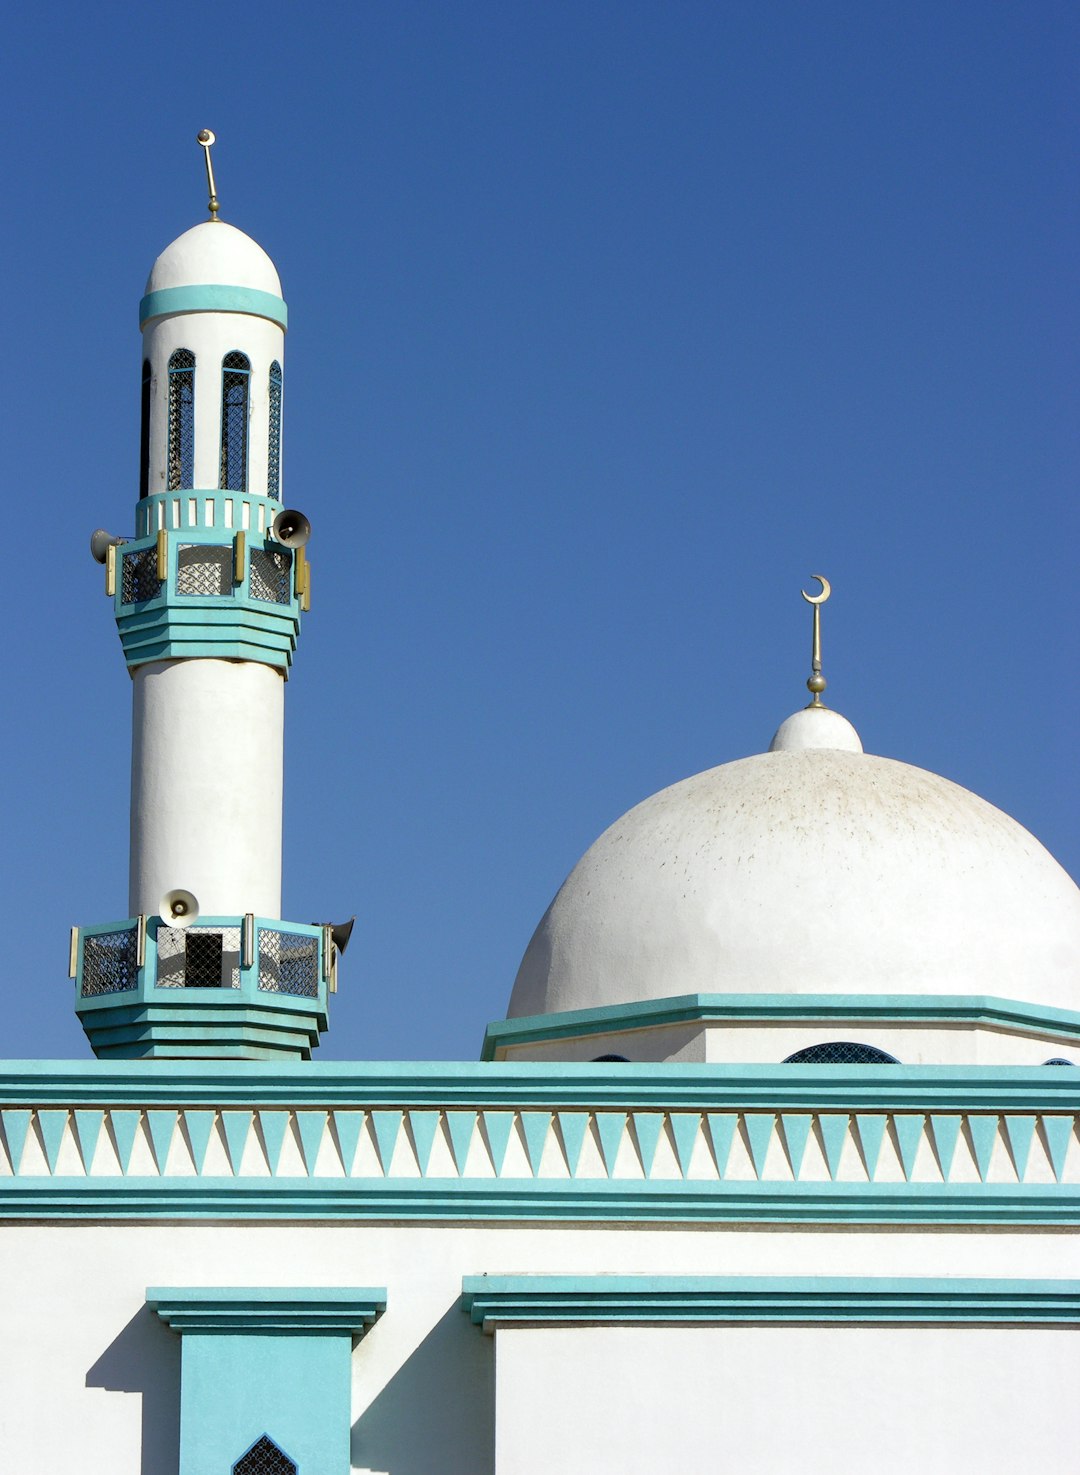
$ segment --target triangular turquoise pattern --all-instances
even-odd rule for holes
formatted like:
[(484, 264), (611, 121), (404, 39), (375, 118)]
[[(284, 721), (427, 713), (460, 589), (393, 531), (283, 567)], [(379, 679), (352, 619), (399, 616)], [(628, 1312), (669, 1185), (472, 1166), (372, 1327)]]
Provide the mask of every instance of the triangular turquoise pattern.
[(58, 1156), (68, 1117), (68, 1111), (64, 1109), (39, 1109), (37, 1113), (37, 1123), (50, 1173), (55, 1173)]
[(194, 1164), (197, 1174), (202, 1175), (216, 1114), (213, 1109), (186, 1109), (183, 1115), (183, 1123), (191, 1150)]
[(993, 1150), (997, 1136), (998, 1122), (997, 1116), (983, 1115), (968, 1115), (967, 1121), (976, 1163), (981, 1181), (985, 1182)]
[(731, 1150), (738, 1124), (738, 1113), (707, 1113), (706, 1117), (718, 1173), (722, 1179), (726, 1174)]
[(685, 1178), (698, 1136), (700, 1117), (699, 1113), (679, 1112), (671, 1112), (669, 1119), (674, 1143), (681, 1174)]
[(1048, 1153), (1057, 1181), (1061, 1180), (1073, 1127), (1073, 1118), (1069, 1116), (1056, 1116), (1044, 1115), (1041, 1119), (1042, 1130)]
[(306, 1171), (309, 1176), (314, 1174), (319, 1152), (326, 1129), (327, 1115), (325, 1111), (302, 1110), (295, 1112), (295, 1116), (302, 1155)]
[(608, 1177), (612, 1175), (619, 1149), (625, 1133), (627, 1117), (625, 1113), (619, 1112), (602, 1111), (594, 1114), (601, 1153)]
[(526, 1151), (531, 1171), (534, 1177), (538, 1173), (551, 1120), (551, 1113), (544, 1111), (524, 1111), (519, 1113)]
[(1018, 1181), (1022, 1182), (1025, 1175), (1035, 1128), (1036, 1117), (1021, 1115), (1005, 1115), (1004, 1120), (1007, 1139)]
[(818, 1126), (824, 1154), (831, 1179), (835, 1180), (848, 1134), (850, 1117), (845, 1113), (828, 1112), (820, 1115), (818, 1119)]
[(175, 1110), (151, 1109), (146, 1112), (148, 1130), (154, 1157), (160, 1175), (165, 1173), (167, 1160), (178, 1115)]
[(408, 1114), (409, 1126), (418, 1165), (421, 1176), (426, 1176), (435, 1137), (440, 1121), (440, 1112), (436, 1110), (410, 1110)]
[(379, 1159), (385, 1176), (389, 1172), (402, 1120), (402, 1111), (377, 1110), (370, 1113)]
[(813, 1119), (810, 1114), (781, 1113), (781, 1118), (784, 1140), (793, 1177), (798, 1180)]
[(31, 1113), (29, 1109), (17, 1108), (0, 1109), (0, 1121), (2, 1125), (13, 1172), (17, 1174), (20, 1168), (29, 1128)]
[(232, 1171), (235, 1176), (239, 1173), (244, 1150), (246, 1145), (253, 1115), (250, 1110), (228, 1109), (220, 1113), (227, 1154)]
[[(453, 1159), (459, 1175), (464, 1174), (477, 1117), (476, 1111), (452, 1110), (445, 1113), (447, 1127)], [(484, 1113), (485, 1121), (492, 1150), (493, 1164), (496, 1175), (500, 1173), (513, 1119), (511, 1113)], [(492, 1116), (501, 1119), (493, 1126), (490, 1120)], [(492, 1137), (493, 1130), (497, 1136)]]
[(659, 1139), (664, 1123), (664, 1115), (660, 1112), (633, 1112), (632, 1119), (644, 1176), (648, 1178), (651, 1172)]
[(576, 1176), (585, 1135), (590, 1117), (587, 1112), (571, 1112), (559, 1111), (557, 1115), (558, 1122), (569, 1173), (571, 1177)]
[(122, 1172), (127, 1173), (142, 1113), (137, 1109), (112, 1109), (109, 1114), (112, 1133), (117, 1151)]
[(85, 1172), (90, 1173), (93, 1160), (104, 1119), (103, 1109), (76, 1109), (73, 1114), (76, 1135)]
[[(286, 1109), (260, 1109), (258, 1113), (259, 1125), (271, 1175), (277, 1175), (282, 1149), (289, 1124), (290, 1112)], [(357, 1136), (360, 1130), (357, 1126)]]
[(855, 1116), (862, 1154), (868, 1177), (873, 1182), (876, 1172), (887, 1123), (887, 1117), (883, 1114), (859, 1114)]
[(919, 1146), (922, 1139), (924, 1118), (921, 1114), (898, 1113), (893, 1116), (893, 1124), (905, 1180), (910, 1180)]
[(496, 1176), (502, 1176), (507, 1149), (514, 1122), (514, 1114), (509, 1111), (484, 1111), (482, 1115), (484, 1131)]
[(961, 1116), (953, 1114), (932, 1114), (930, 1118), (935, 1149), (943, 1179), (948, 1181), (962, 1122)]
[(752, 1162), (758, 1179), (762, 1177), (767, 1155), (773, 1132), (775, 1120), (774, 1114), (755, 1112), (744, 1114), (744, 1123)]
[(345, 1176), (350, 1176), (354, 1165), (361, 1131), (363, 1124), (363, 1112), (358, 1110), (346, 1111), (335, 1110), (331, 1114)]

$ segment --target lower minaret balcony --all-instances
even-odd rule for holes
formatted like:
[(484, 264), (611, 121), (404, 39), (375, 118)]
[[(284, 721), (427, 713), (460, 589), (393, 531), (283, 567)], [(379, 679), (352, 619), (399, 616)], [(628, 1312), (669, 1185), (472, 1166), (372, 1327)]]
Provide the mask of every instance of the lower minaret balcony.
[(156, 917), (142, 917), (77, 929), (73, 938), (72, 973), (76, 980), (76, 1011), (98, 1058), (157, 1058), (308, 1059), (327, 1023), (328, 995), (336, 986), (336, 949), (327, 927), (246, 916), (200, 917), (197, 925), (175, 927)]

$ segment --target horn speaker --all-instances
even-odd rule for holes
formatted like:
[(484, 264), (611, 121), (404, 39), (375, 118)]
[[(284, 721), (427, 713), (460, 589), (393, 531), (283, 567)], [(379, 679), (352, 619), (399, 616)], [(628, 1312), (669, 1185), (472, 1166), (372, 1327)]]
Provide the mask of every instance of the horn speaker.
[(271, 528), (274, 538), (288, 548), (297, 549), (306, 545), (311, 535), (311, 524), (305, 515), (294, 509), (283, 509), (274, 519)]
[(192, 925), (199, 917), (199, 904), (194, 894), (179, 887), (166, 892), (160, 900), (160, 917), (169, 925), (175, 927), (184, 927)]
[(122, 537), (111, 535), (104, 529), (98, 528), (92, 534), (90, 540), (90, 550), (93, 558), (100, 564), (105, 564), (109, 548), (123, 544), (126, 540)]

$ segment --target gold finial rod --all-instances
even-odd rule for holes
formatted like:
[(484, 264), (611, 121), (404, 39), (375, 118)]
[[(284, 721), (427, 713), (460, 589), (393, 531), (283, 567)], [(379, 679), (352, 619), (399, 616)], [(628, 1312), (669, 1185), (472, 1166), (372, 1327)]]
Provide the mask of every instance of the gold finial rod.
[(813, 595), (801, 590), (802, 598), (813, 607), (812, 673), (807, 682), (807, 686), (812, 695), (811, 707), (824, 707), (821, 696), (827, 684), (822, 672), (820, 620), (820, 607), (831, 595), (831, 585), (828, 579), (818, 573), (810, 576), (821, 585), (820, 593)]
[(204, 150), (209, 198), (209, 211), (212, 220), (216, 220), (218, 216), (219, 206), (212, 165), (210, 149), (216, 141), (215, 133), (208, 129), (201, 129), (197, 135), (197, 142)]

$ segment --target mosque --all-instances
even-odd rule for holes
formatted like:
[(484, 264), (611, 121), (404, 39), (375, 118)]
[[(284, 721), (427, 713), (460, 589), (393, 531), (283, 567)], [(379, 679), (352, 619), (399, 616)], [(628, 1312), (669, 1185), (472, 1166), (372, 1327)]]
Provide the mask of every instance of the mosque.
[(280, 457), (287, 309), (274, 263), (253, 240), (220, 218), (206, 132), (210, 213), (158, 256), (142, 299), (142, 457), (132, 533), (93, 535), (133, 689), (131, 851), (127, 915), (73, 929), (74, 1003), (91, 1047), (85, 1060), (4, 1063), (0, 1099), (0, 1238), (7, 1337), (0, 1421), (5, 1468), (32, 1475), (76, 1468), (89, 1475), (625, 1475), (1044, 1472), (1068, 1463), (1080, 1366), (1080, 1142), (1080, 889), (1022, 826), (954, 782), (864, 751), (854, 726), (824, 704), (819, 623), (829, 584), (817, 578), (810, 704), (782, 722), (767, 748), (649, 796), (591, 845), (542, 917), (479, 1063), (321, 1063), (310, 1058), (326, 1022), (349, 929), (282, 918), (283, 693), (310, 595), (307, 519), (284, 504)]

